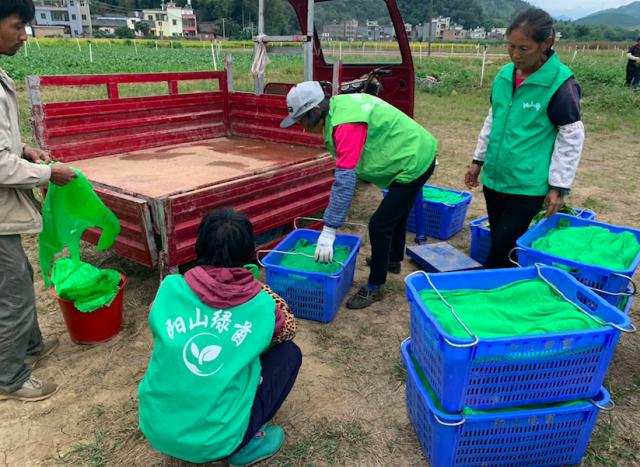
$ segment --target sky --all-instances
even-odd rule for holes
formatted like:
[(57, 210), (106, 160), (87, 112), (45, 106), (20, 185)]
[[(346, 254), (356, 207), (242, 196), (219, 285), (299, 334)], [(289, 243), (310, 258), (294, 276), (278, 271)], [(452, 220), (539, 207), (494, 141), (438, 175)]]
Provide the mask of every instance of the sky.
[(528, 0), (528, 2), (546, 10), (554, 17), (567, 16), (572, 19), (577, 19), (603, 9), (616, 8), (620, 6), (632, 3), (632, 0), (565, 0), (561, 1), (555, 0)]

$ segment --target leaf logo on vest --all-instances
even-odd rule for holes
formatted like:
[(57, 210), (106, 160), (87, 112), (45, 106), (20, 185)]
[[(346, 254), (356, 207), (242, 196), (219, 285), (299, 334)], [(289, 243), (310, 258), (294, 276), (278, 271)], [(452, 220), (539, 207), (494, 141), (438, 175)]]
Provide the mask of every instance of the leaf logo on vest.
[(216, 360), (222, 351), (222, 347), (214, 343), (219, 341), (219, 337), (211, 333), (200, 333), (188, 340), (183, 349), (183, 359), (186, 366), (192, 373), (198, 376), (210, 376), (215, 374), (222, 369), (223, 364), (217, 364)]
[[(233, 322), (233, 312), (226, 310), (218, 310), (210, 314), (201, 312), (200, 308), (196, 307), (194, 316), (187, 318), (179, 315), (175, 320), (167, 319), (166, 324), (166, 334), (172, 340), (179, 334), (186, 334), (199, 328), (205, 329), (210, 332), (201, 332), (190, 338), (184, 346), (182, 354), (185, 365), (192, 373), (198, 376), (210, 376), (218, 372), (224, 366), (216, 361), (223, 351), (228, 351), (229, 340), (235, 345), (234, 349), (241, 346), (247, 337), (252, 331), (252, 322), (247, 320), (243, 323)], [(232, 323), (234, 328), (229, 329)]]
[(531, 101), (533, 102), (524, 102), (523, 105), (523, 110), (534, 109), (538, 112), (540, 111), (542, 107), (540, 103), (539, 102), (535, 102)]

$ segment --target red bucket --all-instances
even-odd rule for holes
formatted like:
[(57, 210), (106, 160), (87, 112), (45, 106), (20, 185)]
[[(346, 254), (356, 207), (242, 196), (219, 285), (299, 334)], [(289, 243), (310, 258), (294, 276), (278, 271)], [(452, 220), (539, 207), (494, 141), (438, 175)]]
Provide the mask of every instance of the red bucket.
[(73, 342), (80, 344), (93, 344), (103, 342), (112, 338), (119, 333), (122, 321), (123, 301), (123, 291), (127, 281), (122, 273), (119, 291), (111, 304), (88, 313), (78, 311), (74, 305), (73, 301), (63, 299), (57, 296), (54, 286), (51, 289), (52, 294), (58, 301), (70, 336)]

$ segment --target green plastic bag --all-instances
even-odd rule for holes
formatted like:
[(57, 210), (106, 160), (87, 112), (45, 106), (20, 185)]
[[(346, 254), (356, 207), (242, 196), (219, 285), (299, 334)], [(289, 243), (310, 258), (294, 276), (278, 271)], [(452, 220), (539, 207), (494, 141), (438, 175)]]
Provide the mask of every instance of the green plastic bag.
[(573, 227), (567, 224), (564, 218), (563, 222), (559, 221), (558, 226), (548, 231), (544, 236), (537, 239), (532, 243), (531, 248), (558, 257), (586, 264), (614, 270), (628, 270), (640, 252), (640, 244), (633, 233), (626, 231), (615, 233), (599, 226)]
[(73, 169), (78, 176), (64, 187), (49, 183), (43, 209), (43, 230), (39, 237), (39, 259), (46, 287), (50, 287), (51, 283), (49, 274), (54, 256), (67, 247), (71, 258), (76, 264), (80, 264), (80, 241), (85, 229), (97, 227), (102, 229), (102, 233), (98, 242), (97, 249), (102, 251), (106, 250), (112, 246), (120, 232), (120, 224), (114, 213), (106, 207), (96, 194), (88, 180), (80, 171)]
[[(475, 289), (441, 290), (441, 294), (468, 328), (479, 338), (495, 338), (597, 329), (602, 326), (577, 309), (575, 305), (566, 301), (544, 281), (540, 279), (531, 279), (511, 283), (494, 289), (480, 290)], [(446, 332), (458, 338), (469, 338), (469, 335), (454, 317), (449, 308), (432, 289), (424, 289), (419, 292), (421, 299)]]
[(83, 312), (91, 312), (111, 304), (119, 291), (122, 277), (120, 273), (111, 269), (99, 269), (87, 263), (74, 261), (68, 258), (60, 258), (54, 264), (52, 271), (51, 280), (55, 287), (58, 297), (72, 301), (77, 310)]
[(346, 246), (338, 246), (334, 247), (334, 252), (333, 261), (329, 263), (322, 263), (315, 260), (316, 243), (312, 243), (306, 240), (298, 240), (291, 251), (293, 253), (297, 253), (300, 255), (291, 255), (283, 254), (280, 266), (294, 269), (299, 271), (330, 274), (334, 274), (338, 272), (346, 262), (349, 256), (350, 248)]
[(449, 205), (456, 205), (464, 200), (465, 196), (461, 194), (449, 191), (441, 190), (436, 188), (425, 186), (422, 191), (423, 195), (423, 200), (427, 201), (443, 203)]

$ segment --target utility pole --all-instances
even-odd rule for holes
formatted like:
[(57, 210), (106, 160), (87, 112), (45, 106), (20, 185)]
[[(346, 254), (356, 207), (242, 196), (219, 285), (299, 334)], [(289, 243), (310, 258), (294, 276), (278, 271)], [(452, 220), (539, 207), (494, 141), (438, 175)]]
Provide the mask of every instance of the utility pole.
[(428, 54), (429, 58), (431, 56), (432, 48), (432, 36), (433, 38), (432, 30), (433, 8), (433, 0), (429, 0), (429, 4), (428, 21), (429, 21), (428, 28)]
[(225, 20), (226, 19), (222, 18), (223, 37), (223, 41), (226, 41), (225, 24)]

